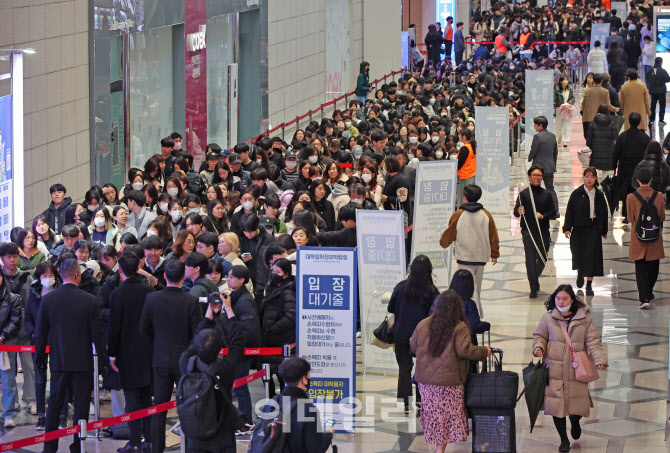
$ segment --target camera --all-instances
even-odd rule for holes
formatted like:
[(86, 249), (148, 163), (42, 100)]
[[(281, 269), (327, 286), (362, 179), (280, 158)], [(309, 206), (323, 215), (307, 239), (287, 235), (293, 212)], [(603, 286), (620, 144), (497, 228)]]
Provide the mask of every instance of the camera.
[(207, 301), (209, 304), (218, 305), (223, 303), (223, 300), (220, 294), (216, 293), (212, 293), (207, 296)]

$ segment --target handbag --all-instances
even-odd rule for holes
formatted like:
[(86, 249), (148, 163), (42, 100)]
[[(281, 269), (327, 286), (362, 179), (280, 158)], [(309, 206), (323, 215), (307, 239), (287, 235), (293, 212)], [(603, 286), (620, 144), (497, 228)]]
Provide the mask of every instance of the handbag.
[(578, 151), (578, 158), (582, 165), (587, 166), (590, 164), (590, 160), (592, 152), (592, 151), (588, 146)]
[(393, 328), (394, 319), (392, 315), (387, 314), (381, 324), (373, 331), (373, 335), (380, 341), (387, 344), (393, 344), (394, 337)]
[(575, 376), (578, 381), (588, 383), (593, 382), (599, 379), (599, 374), (592, 355), (582, 351), (574, 351), (565, 325), (559, 321), (559, 324), (569, 347), (572, 359), (572, 365), (575, 370)]
[(502, 371), (502, 352), (500, 360), (494, 353), (495, 371), (475, 374), (469, 374), (467, 378), (465, 396), (467, 410), (491, 410), (514, 409), (516, 405), (519, 385), (519, 376), (515, 371)]
[(8, 352), (4, 351), (0, 353), (0, 370), (5, 371), (9, 370), (11, 369), (11, 365), (9, 356)]

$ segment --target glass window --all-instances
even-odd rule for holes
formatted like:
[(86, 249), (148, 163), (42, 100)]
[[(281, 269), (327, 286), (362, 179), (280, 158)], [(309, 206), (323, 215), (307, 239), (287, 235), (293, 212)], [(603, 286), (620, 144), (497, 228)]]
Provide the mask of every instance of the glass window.
[(208, 97), (207, 106), (207, 143), (216, 143), (224, 149), (233, 147), (227, 143), (228, 123), (228, 65), (235, 63), (234, 52), (234, 14), (213, 17), (207, 20), (207, 34), (206, 38), (207, 52), (207, 93)]

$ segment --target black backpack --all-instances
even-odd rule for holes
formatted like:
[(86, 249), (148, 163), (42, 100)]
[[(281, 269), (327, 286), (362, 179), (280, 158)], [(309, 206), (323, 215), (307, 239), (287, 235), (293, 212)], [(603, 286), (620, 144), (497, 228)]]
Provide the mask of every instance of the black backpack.
[(205, 372), (199, 371), (196, 362), (198, 356), (192, 356), (189, 360), (186, 374), (182, 376), (177, 386), (176, 399), (177, 411), (182, 432), (188, 437), (199, 438), (208, 438), (217, 433), (221, 426), (224, 415), (224, 401), (218, 376), (213, 376)]
[(656, 208), (654, 202), (658, 192), (655, 190), (649, 200), (645, 200), (640, 196), (638, 192), (633, 192), (634, 196), (640, 201), (641, 206), (638, 218), (636, 223), (635, 230), (636, 235), (639, 241), (644, 242), (652, 242), (657, 241), (661, 233), (660, 227), (661, 225), (660, 219)]
[[(254, 429), (251, 441), (248, 449), (248, 453), (299, 453), (297, 452), (292, 452), (289, 443), (289, 433), (284, 431), (284, 411), (281, 405), (281, 396), (279, 395), (272, 399), (277, 403), (279, 410), (276, 416), (270, 419), (261, 417)], [(273, 406), (267, 404), (264, 409), (264, 413), (273, 412)], [(291, 403), (290, 411), (293, 412), (297, 406), (297, 400)], [(290, 416), (288, 413), (287, 417), (290, 421)]]

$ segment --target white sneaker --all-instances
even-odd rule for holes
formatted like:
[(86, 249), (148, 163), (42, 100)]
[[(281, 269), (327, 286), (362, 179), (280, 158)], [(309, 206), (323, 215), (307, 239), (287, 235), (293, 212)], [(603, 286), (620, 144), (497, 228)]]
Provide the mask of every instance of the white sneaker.
[(7, 428), (12, 428), (16, 426), (13, 418), (11, 417), (5, 417), (4, 422), (4, 427)]
[(255, 424), (253, 424), (245, 423), (245, 427), (242, 429), (236, 430), (235, 435), (238, 436), (248, 435), (252, 434), (255, 427)]
[(31, 415), (37, 415), (37, 411), (36, 402), (30, 402), (28, 406), (28, 410)]

